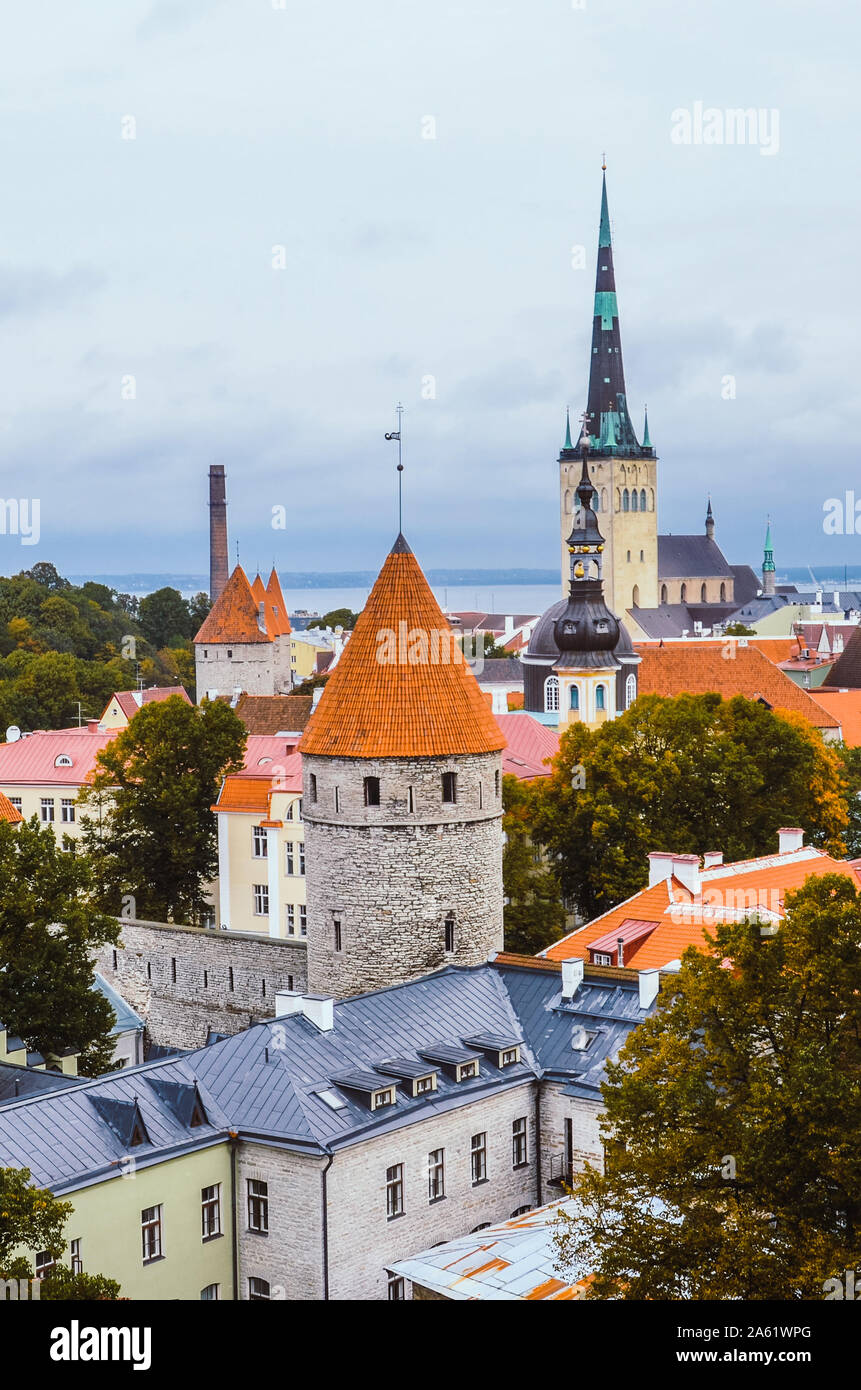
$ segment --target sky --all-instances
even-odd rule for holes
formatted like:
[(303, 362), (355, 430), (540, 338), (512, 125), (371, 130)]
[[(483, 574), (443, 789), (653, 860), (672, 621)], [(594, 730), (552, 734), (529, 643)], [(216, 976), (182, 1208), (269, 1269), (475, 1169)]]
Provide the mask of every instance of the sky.
[[(711, 492), (719, 542), (730, 560), (760, 565), (766, 517), (770, 513), (777, 565), (861, 562), (861, 535), (825, 533), (827, 502), (861, 488), (858, 376), (858, 12), (840, 0), (722, 0), (681, 7), (676, 0), (312, 0), (88, 0), (86, 6), (31, 0), (8, 13), (0, 62), (0, 498), (39, 499), (39, 544), (0, 533), (0, 573), (50, 559), (66, 572), (205, 571), (208, 566), (207, 468), (226, 466), (231, 549), (249, 570), (377, 569), (397, 532), (395, 405), (403, 401), (404, 530), (424, 566), (555, 566), (558, 561), (558, 456), (567, 405), (576, 418), (585, 405), (603, 150), (606, 158), (628, 401), (635, 422), (648, 402), (651, 437), (659, 456), (659, 530), (698, 533)], [(745, 144), (715, 139), (730, 108), (757, 112)]]

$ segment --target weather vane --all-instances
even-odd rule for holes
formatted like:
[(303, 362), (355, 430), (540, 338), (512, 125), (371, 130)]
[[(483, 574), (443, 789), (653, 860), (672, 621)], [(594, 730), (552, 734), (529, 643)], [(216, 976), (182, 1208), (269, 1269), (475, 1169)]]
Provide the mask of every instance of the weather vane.
[(397, 466), (398, 480), (399, 534), (402, 534), (402, 475), (403, 471), (402, 454), (402, 417), (405, 409), (399, 401), (396, 410), (398, 421), (398, 430), (385, 433), (385, 439), (390, 441), (395, 439), (398, 443), (398, 462)]

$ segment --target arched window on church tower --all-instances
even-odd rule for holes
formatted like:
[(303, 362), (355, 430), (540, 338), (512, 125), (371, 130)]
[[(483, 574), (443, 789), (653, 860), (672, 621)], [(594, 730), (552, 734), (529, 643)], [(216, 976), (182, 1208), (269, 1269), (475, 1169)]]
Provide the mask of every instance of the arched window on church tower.
[(632, 606), (639, 607), (639, 587), (635, 585), (632, 592)]
[(701, 586), (701, 602), (703, 603), (707, 602), (707, 587), (704, 582)]
[(647, 507), (647, 503), (646, 490), (641, 488), (640, 497), (640, 511), (646, 511)]
[(636, 698), (636, 677), (634, 673), (630, 673), (627, 677), (625, 683), (625, 709), (630, 708)]
[(598, 685), (596, 688), (596, 710), (600, 711), (604, 711), (606, 707), (605, 689), (605, 685)]
[(620, 511), (621, 507), (621, 494), (619, 489), (617, 487), (615, 497), (615, 508), (616, 512)]
[(567, 515), (571, 510), (571, 493), (569, 489), (566, 489), (564, 495), (564, 510)]
[(687, 600), (687, 587), (684, 583), (681, 585), (680, 596), (680, 602), (685, 603)]
[(625, 488), (622, 494), (622, 508), (623, 512), (628, 512), (630, 508), (630, 497), (629, 490)]
[(638, 494), (636, 488), (632, 490), (631, 497), (631, 510), (636, 512), (638, 509)]
[(723, 602), (726, 600), (726, 587), (725, 583), (721, 583), (720, 588), (720, 601)]
[(575, 712), (579, 711), (579, 690), (576, 685), (572, 685), (570, 689), (570, 707), (571, 711)]
[(552, 675), (546, 678), (544, 685), (544, 692), (545, 712), (555, 712), (559, 710), (559, 682), (558, 677)]
[(660, 594), (660, 602), (665, 605), (668, 601), (668, 590), (666, 584), (662, 584)]
[(601, 510), (606, 512), (608, 508), (608, 495), (607, 490), (605, 487), (601, 489)]
[(654, 490), (650, 488), (649, 499), (649, 510), (654, 512), (655, 506), (655, 497)]

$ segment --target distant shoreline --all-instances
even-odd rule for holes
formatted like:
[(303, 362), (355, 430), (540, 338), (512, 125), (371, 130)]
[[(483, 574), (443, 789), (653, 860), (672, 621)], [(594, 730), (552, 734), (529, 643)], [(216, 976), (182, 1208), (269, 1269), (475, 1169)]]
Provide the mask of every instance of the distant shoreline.
[[(526, 568), (505, 570), (477, 569), (430, 569), (425, 572), (429, 583), (436, 585), (466, 586), (475, 584), (494, 585), (556, 584), (559, 580), (559, 570)], [(69, 580), (76, 585), (91, 582), (101, 583), (120, 592), (131, 592), (142, 587), (151, 590), (164, 587), (174, 587), (181, 590), (208, 591), (209, 575), (201, 574), (139, 572), (127, 574), (98, 574), (68, 575)], [(282, 588), (298, 589), (362, 588), (373, 586), (378, 573), (371, 571), (319, 572), (291, 572), (278, 570)]]

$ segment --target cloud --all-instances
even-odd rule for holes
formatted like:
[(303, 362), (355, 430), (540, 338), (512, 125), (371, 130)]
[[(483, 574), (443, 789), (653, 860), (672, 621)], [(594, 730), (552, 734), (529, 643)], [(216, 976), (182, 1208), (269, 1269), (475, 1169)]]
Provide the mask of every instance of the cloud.
[(106, 277), (92, 267), (78, 266), (64, 273), (59, 273), (43, 268), (16, 268), (0, 266), (0, 319), (60, 308), (93, 296), (105, 283)]
[(225, 0), (158, 0), (150, 12), (138, 25), (137, 34), (140, 39), (151, 39), (164, 33), (175, 32), (208, 17), (224, 7)]

